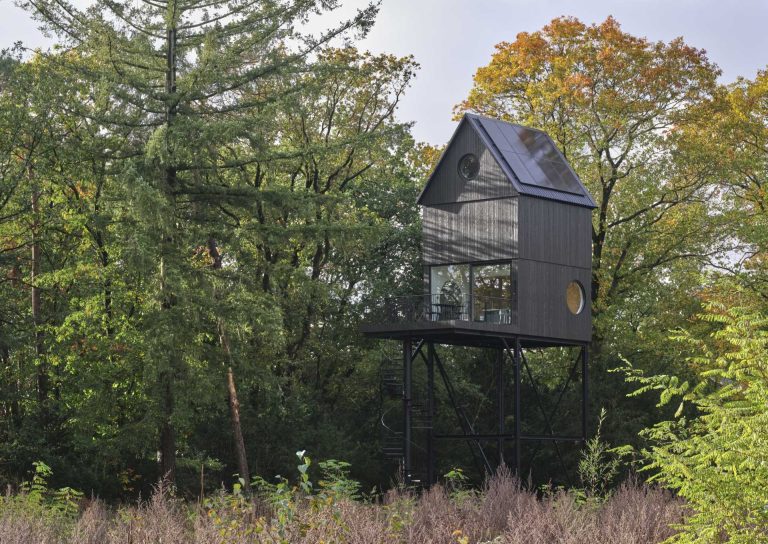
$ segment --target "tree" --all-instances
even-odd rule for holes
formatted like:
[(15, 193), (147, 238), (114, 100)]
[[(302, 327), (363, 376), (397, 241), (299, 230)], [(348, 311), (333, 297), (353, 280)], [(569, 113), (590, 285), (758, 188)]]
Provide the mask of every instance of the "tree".
[[(268, 381), (274, 389), (274, 404), (267, 401), (265, 378), (255, 383), (253, 372), (238, 364), (237, 373), (244, 378), (244, 407), (259, 389), (264, 411), (274, 410), (266, 426), (245, 430), (259, 444), (256, 457), (270, 463), (261, 470), (277, 470), (276, 459), (291, 459), (297, 447), (310, 447), (319, 454), (340, 455), (369, 464), (375, 451), (368, 440), (375, 410), (365, 414), (352, 407), (376, 396), (375, 351), (361, 339), (357, 328), (364, 306), (382, 294), (412, 283), (418, 263), (418, 217), (414, 204), (418, 190), (411, 162), (413, 144), (408, 125), (397, 121), (393, 114), (416, 69), (413, 59), (363, 53), (351, 48), (324, 50), (318, 59), (320, 70), (285, 80), (285, 86), (303, 89), (275, 111), (270, 124), (260, 126), (264, 139), (280, 140), (281, 159), (255, 162), (225, 178), (232, 191), (247, 194), (256, 191), (268, 196), (253, 206), (248, 199), (231, 199), (221, 208), (230, 230), (220, 233), (225, 255), (232, 264), (227, 271), (250, 295), (271, 301), (271, 317), (280, 323), (272, 329), (273, 341), (280, 344), (274, 352), (255, 355), (255, 349), (241, 344), (237, 360), (269, 359), (272, 371)], [(253, 317), (227, 318), (233, 327), (252, 326)], [(249, 150), (233, 147), (228, 151), (235, 157)], [(257, 415), (246, 409), (243, 414), (253, 420)], [(275, 437), (268, 443), (262, 437), (268, 433)], [(348, 417), (337, 417), (344, 410)]]
[(701, 318), (717, 327), (710, 337), (702, 339), (685, 331), (677, 336), (695, 354), (687, 360), (697, 375), (692, 380), (682, 380), (675, 376), (663, 375), (648, 377), (633, 369), (628, 369), (629, 380), (641, 384), (635, 395), (657, 390), (660, 394), (659, 406), (680, 401), (673, 419), (658, 423), (642, 433), (652, 441), (652, 447), (644, 451), (653, 479), (677, 491), (694, 508), (694, 514), (686, 518), (682, 532), (674, 538), (673, 542), (720, 542), (751, 543), (768, 541), (768, 509), (768, 496), (764, 483), (768, 478), (768, 365), (768, 321), (764, 314), (747, 307), (727, 307), (713, 302)]
[[(314, 0), (259, 2), (209, 2), (170, 0), (138, 4), (99, 0), (84, 12), (63, 0), (21, 2), (36, 14), (46, 27), (59, 36), (71, 54), (83, 56), (88, 62), (68, 65), (93, 86), (89, 102), (107, 107), (79, 110), (82, 117), (93, 113), (103, 130), (127, 135), (118, 157), (112, 157), (114, 173), (144, 199), (138, 223), (143, 229), (144, 257), (154, 262), (156, 272), (151, 288), (155, 302), (143, 324), (155, 333), (145, 351), (155, 366), (155, 396), (158, 408), (160, 473), (173, 481), (176, 467), (176, 382), (185, 373), (185, 345), (189, 345), (196, 326), (179, 327), (194, 314), (189, 290), (199, 286), (200, 276), (189, 262), (194, 247), (204, 241), (191, 239), (185, 234), (199, 207), (214, 206), (233, 196), (219, 180), (229, 170), (240, 169), (269, 155), (272, 143), (260, 138), (259, 124), (270, 116), (271, 107), (296, 89), (287, 89), (279, 95), (275, 82), (289, 74), (309, 70), (308, 60), (326, 43), (351, 31), (366, 32), (377, 9), (370, 5), (349, 21), (316, 38), (299, 34), (293, 25), (336, 5)], [(226, 150), (242, 141), (251, 141), (248, 155), (232, 158)]]
[[(48, 400), (61, 417), (56, 436), (12, 436), (2, 451), (17, 462), (11, 472), (18, 478), (30, 461), (45, 458), (65, 481), (111, 496), (144, 488), (156, 477), (149, 464), (159, 452), (159, 472), (187, 490), (204, 466), (213, 487), (230, 473), (228, 459), (236, 459), (238, 474), (285, 472), (297, 447), (308, 447), (328, 457), (348, 456), (361, 471), (373, 472), (375, 445), (369, 438), (375, 415), (358, 409), (376, 393), (377, 350), (360, 339), (356, 325), (369, 297), (410, 286), (419, 278), (416, 162), (408, 124), (396, 121), (395, 110), (417, 67), (412, 59), (362, 53), (349, 46), (331, 47), (335, 40), (369, 27), (374, 7), (317, 38), (300, 35), (291, 25), (333, 5), (309, 2), (204, 4), (192, 2), (148, 2), (127, 6), (104, 1), (81, 13), (62, 1), (28, 3), (63, 43), (23, 66), (33, 82), (43, 82), (57, 105), (43, 124), (47, 152), (35, 166), (45, 187), (39, 209), (45, 260), (38, 282), (44, 294), (44, 344), (56, 391)], [(28, 338), (9, 337), (7, 361), (31, 361)], [(23, 384), (19, 395), (30, 409), (37, 406), (23, 377), (28, 369), (10, 372), (4, 385)], [(12, 316), (17, 305), (29, 316), (28, 296), (10, 291), (14, 306), (5, 302), (2, 309)], [(4, 241), (24, 224), (11, 217), (0, 229)], [(12, 202), (32, 217), (29, 198)], [(43, 111), (48, 101), (42, 93), (31, 102)], [(2, 96), (11, 113), (16, 89)], [(28, 177), (21, 177), (23, 191), (30, 189)], [(19, 238), (26, 252), (32, 238)], [(233, 432), (225, 431), (228, 413)]]
[[(618, 365), (620, 353), (648, 372), (668, 372), (670, 367), (681, 369), (677, 352), (667, 339), (669, 330), (682, 326), (700, 310), (701, 272), (727, 253), (734, 218), (722, 209), (720, 168), (703, 158), (701, 150), (690, 144), (687, 134), (706, 125), (712, 100), (719, 92), (716, 80), (720, 70), (701, 51), (687, 45), (680, 38), (667, 42), (653, 42), (624, 33), (617, 21), (610, 17), (600, 24), (587, 25), (574, 18), (560, 17), (536, 32), (518, 34), (515, 40), (498, 44), (489, 64), (478, 69), (468, 98), (454, 108), (457, 116), (466, 110), (547, 130), (597, 202), (592, 229), (592, 292), (593, 328), (591, 352), (592, 377), (591, 398), (608, 410), (605, 432), (612, 443), (637, 443), (636, 433), (660, 417), (642, 398), (626, 401), (626, 384), (605, 371)], [(539, 367), (543, 374), (555, 362)]]
[(709, 122), (683, 132), (682, 140), (688, 149), (696, 153), (696, 160), (707, 163), (717, 173), (720, 190), (719, 199), (724, 210), (732, 216), (734, 248), (728, 259), (720, 264), (720, 271), (727, 274), (737, 274), (741, 283), (764, 299), (768, 293), (766, 286), (765, 265), (768, 248), (768, 233), (765, 222), (768, 205), (766, 198), (766, 181), (768, 173), (768, 73), (760, 70), (754, 80), (742, 78), (722, 89), (711, 103), (703, 106), (701, 113)]
[[(2, 456), (13, 461), (6, 466), (10, 480), (24, 473), (33, 461), (43, 458), (56, 466), (62, 479), (76, 477), (93, 486), (93, 473), (120, 472), (115, 452), (121, 449), (127, 458), (142, 453), (144, 441), (126, 437), (131, 432), (138, 434), (141, 425), (119, 430), (120, 424), (134, 417), (145, 399), (136, 379), (142, 373), (136, 353), (125, 350), (134, 323), (125, 318), (133, 311), (124, 287), (134, 279), (114, 244), (113, 186), (107, 172), (112, 150), (119, 146), (119, 135), (102, 133), (98, 124), (83, 116), (71, 115), (75, 107), (84, 112), (80, 98), (85, 94), (83, 81), (69, 79), (61, 59), (35, 55), (25, 62), (20, 59), (6, 75), (0, 93), (0, 114), (5, 146), (0, 151), (4, 166), (2, 184), (8, 184), (0, 230), (3, 247), (0, 264), (3, 271), (0, 346), (5, 371), (3, 375), (4, 409), (13, 416), (5, 418)], [(141, 292), (141, 283), (130, 285), (137, 292)], [(74, 56), (66, 62), (79, 62)]]
[(655, 43), (626, 34), (612, 17), (598, 25), (587, 26), (574, 18), (557, 18), (538, 32), (518, 34), (516, 41), (499, 43), (490, 63), (477, 71), (469, 97), (455, 108), (457, 115), (468, 110), (544, 129), (551, 135), (593, 195), (598, 205), (593, 222), (593, 269), (592, 296), (595, 324), (593, 351), (597, 356), (606, 343), (615, 349), (626, 329), (652, 329), (667, 295), (662, 294), (676, 268), (683, 274), (670, 283), (692, 281), (684, 261), (694, 261), (692, 273), (710, 258), (721, 253), (719, 217), (706, 205), (713, 187), (708, 165), (679, 159), (678, 131), (699, 121), (692, 107), (708, 101), (715, 91), (718, 70), (703, 53), (676, 39), (668, 43)]
[(644, 452), (653, 479), (679, 492), (694, 509), (675, 542), (768, 542), (766, 507), (768, 496), (762, 483), (766, 480), (766, 437), (768, 433), (768, 385), (765, 361), (767, 348), (765, 303), (766, 207), (764, 188), (768, 162), (768, 79), (763, 71), (752, 81), (743, 78), (721, 90), (711, 103), (700, 106), (710, 122), (685, 130), (680, 141), (718, 174), (721, 190), (719, 199), (724, 210), (734, 218), (733, 236), (738, 248), (717, 270), (710, 270), (708, 281), (700, 296), (708, 301), (705, 313), (676, 338), (688, 354), (686, 376), (663, 374), (652, 377), (630, 368), (629, 379), (641, 385), (636, 395), (651, 391), (660, 393), (659, 405), (676, 407), (674, 417), (642, 431), (651, 444)]

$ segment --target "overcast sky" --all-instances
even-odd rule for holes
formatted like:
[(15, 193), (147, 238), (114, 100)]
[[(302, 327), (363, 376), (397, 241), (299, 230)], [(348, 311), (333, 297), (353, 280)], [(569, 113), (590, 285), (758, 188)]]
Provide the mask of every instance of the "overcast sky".
[[(400, 119), (415, 121), (414, 134), (417, 139), (436, 144), (443, 144), (453, 132), (452, 107), (466, 97), (476, 69), (488, 63), (495, 44), (501, 41), (512, 41), (520, 31), (536, 31), (556, 16), (574, 15), (586, 23), (600, 22), (612, 14), (627, 32), (654, 40), (668, 41), (681, 35), (688, 44), (706, 50), (710, 59), (723, 69), (722, 82), (730, 82), (741, 76), (751, 78), (768, 64), (768, 0), (468, 0), (384, 0), (376, 25), (360, 48), (400, 55), (413, 54), (421, 66), (417, 79), (403, 100), (399, 113)], [(31, 18), (8, 0), (0, 0), (0, 49), (20, 40), (27, 46), (45, 46), (49, 43), (40, 34)], [(360, 0), (342, 0), (347, 11), (366, 3)]]

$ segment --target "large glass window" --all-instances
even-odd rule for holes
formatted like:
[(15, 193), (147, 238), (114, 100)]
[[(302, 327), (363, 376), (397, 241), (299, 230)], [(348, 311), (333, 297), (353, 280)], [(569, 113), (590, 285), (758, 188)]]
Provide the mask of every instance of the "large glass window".
[(468, 320), (469, 309), (470, 281), (469, 265), (449, 265), (445, 266), (431, 266), (431, 311), (433, 320)]
[(514, 296), (516, 292), (516, 276), (510, 263), (479, 265), (472, 266), (472, 295), (473, 317), (474, 321), (480, 321), (489, 323), (508, 324), (512, 323)]
[(432, 266), (430, 273), (431, 290), (430, 297), (430, 319), (437, 321), (446, 320), (473, 320), (479, 322), (502, 324), (513, 324), (517, 322), (517, 267), (515, 262), (493, 264), (451, 265)]

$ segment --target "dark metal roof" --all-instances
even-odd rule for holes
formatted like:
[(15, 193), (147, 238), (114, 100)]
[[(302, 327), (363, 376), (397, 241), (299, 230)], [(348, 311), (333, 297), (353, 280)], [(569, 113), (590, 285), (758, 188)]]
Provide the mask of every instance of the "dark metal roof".
[[(466, 122), (470, 124), (488, 149), (518, 193), (595, 209), (595, 203), (588, 191), (549, 136), (543, 131), (501, 121), (473, 114), (466, 113), (459, 126)], [(419, 204), (432, 180), (432, 176), (418, 200)], [(453, 137), (447, 146), (450, 147)]]

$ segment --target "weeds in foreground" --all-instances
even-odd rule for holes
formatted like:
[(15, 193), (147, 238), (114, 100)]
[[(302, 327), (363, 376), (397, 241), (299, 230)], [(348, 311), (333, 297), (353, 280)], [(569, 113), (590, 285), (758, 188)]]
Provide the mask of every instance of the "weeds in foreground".
[(54, 496), (41, 480), (37, 489), (30, 488), (16, 495), (8, 495), (0, 500), (0, 541), (4, 544), (123, 544), (146, 543), (183, 544), (330, 543), (369, 544), (387, 543), (460, 544), (480, 543), (533, 544), (541, 543), (586, 544), (612, 542), (644, 544), (663, 541), (675, 533), (669, 526), (681, 522), (686, 512), (684, 505), (666, 492), (628, 481), (599, 503), (583, 503), (578, 493), (557, 489), (543, 498), (525, 489), (506, 469), (491, 477), (481, 491), (464, 493), (454, 477), (450, 488), (438, 486), (419, 495), (407, 489), (393, 490), (377, 500), (361, 501), (358, 488), (348, 478), (345, 464), (337, 462), (326, 464), (317, 485), (310, 481), (307, 470), (312, 462), (300, 451), (300, 478), (295, 486), (281, 478), (276, 485), (256, 480), (257, 496), (247, 498), (238, 486), (231, 492), (221, 492), (201, 503), (189, 504), (174, 497), (167, 488), (159, 487), (149, 501), (113, 510), (96, 500), (81, 504), (79, 515), (53, 505)]

